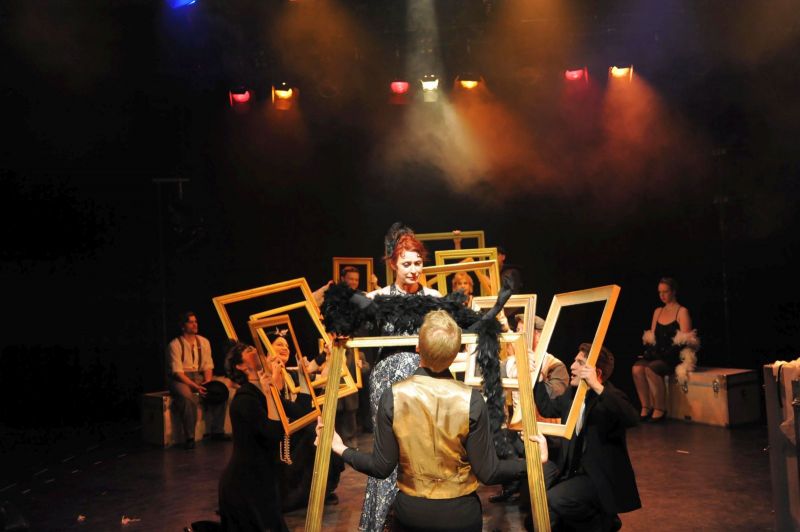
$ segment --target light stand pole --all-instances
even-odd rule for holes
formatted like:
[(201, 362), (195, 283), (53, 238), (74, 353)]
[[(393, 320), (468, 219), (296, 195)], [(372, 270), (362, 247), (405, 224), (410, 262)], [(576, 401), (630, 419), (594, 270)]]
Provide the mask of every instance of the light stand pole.
[(166, 277), (166, 260), (164, 246), (164, 238), (162, 198), (162, 185), (175, 183), (178, 187), (178, 199), (183, 200), (183, 184), (191, 181), (186, 178), (156, 178), (151, 181), (156, 185), (157, 197), (158, 248), (159, 258), (159, 266), (161, 297), (161, 328), (162, 340), (161, 345), (166, 347), (167, 341), (167, 321), (166, 314), (167, 310), (166, 297), (167, 284)]

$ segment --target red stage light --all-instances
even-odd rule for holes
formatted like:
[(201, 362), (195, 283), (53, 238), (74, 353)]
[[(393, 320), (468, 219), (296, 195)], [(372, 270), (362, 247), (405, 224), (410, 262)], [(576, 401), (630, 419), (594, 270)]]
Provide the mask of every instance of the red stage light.
[(406, 94), (408, 91), (410, 86), (409, 82), (403, 81), (393, 81), (390, 85), (392, 93), (400, 95), (401, 94)]
[(231, 91), (230, 96), (232, 103), (247, 103), (250, 99), (251, 96), (249, 91), (245, 90), (244, 92), (235, 92)]
[(580, 80), (587, 81), (588, 79), (588, 71), (586, 67), (582, 69), (568, 70), (565, 71), (565, 79), (569, 81), (582, 81)]

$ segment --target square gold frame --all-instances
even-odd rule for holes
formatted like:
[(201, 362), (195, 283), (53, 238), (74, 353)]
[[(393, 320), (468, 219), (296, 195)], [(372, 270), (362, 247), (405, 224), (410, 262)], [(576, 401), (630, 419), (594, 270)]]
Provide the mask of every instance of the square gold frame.
[[(441, 250), (435, 251), (435, 265), (445, 265), (447, 260), (461, 259), (461, 263), (479, 260), (498, 260), (497, 255), (497, 248), (492, 247), (488, 248), (457, 249), (451, 250)], [(444, 275), (440, 275), (437, 282), (440, 287), (446, 283), (446, 279)], [(498, 291), (488, 294), (484, 294), (482, 290), (480, 298), (489, 295), (496, 295)], [(441, 288), (438, 289), (441, 293)], [(483, 282), (481, 286), (483, 289)]]
[(448, 294), (446, 280), (446, 275), (460, 271), (476, 271), (488, 268), (489, 272), (490, 287), (494, 295), (498, 294), (500, 283), (500, 278), (497, 260), (485, 260), (481, 261), (466, 262), (423, 267), (422, 271), (423, 276), (436, 275), (438, 279), (445, 279), (443, 283), (439, 282), (438, 290), (444, 295)]
[[(531, 382), (537, 383), (544, 355), (547, 351), (557, 323), (561, 309), (565, 307), (604, 301), (605, 303), (595, 334), (587, 360), (587, 364), (594, 365), (600, 353), (620, 291), (620, 287), (616, 285), (605, 286), (554, 295), (535, 353), (535, 369), (531, 377)], [(586, 383), (582, 379), (577, 389), (566, 422), (562, 424), (537, 422), (537, 426), (542, 434), (561, 437), (571, 439), (587, 389)], [(521, 394), (527, 393), (532, 401), (532, 389), (528, 391), (520, 390)]]
[[(523, 312), (525, 319), (526, 329), (523, 334), (525, 341), (526, 349), (529, 349), (532, 344), (535, 323), (534, 320), (537, 298), (536, 294), (517, 294), (510, 297), (504, 308), (524, 308)], [(477, 355), (473, 352), (468, 356), (464, 380), (465, 384), (476, 387), (480, 387), (483, 382), (483, 378), (476, 374), (477, 364)], [(473, 298), (481, 309), (488, 309), (492, 307), (496, 301), (496, 297), (490, 296)], [(510, 378), (506, 377), (501, 379), (503, 388), (512, 389), (519, 389), (519, 383), (518, 378)]]
[[(477, 240), (477, 248), (485, 248), (485, 234), (483, 230), (476, 230), (472, 231), (461, 231), (457, 236), (451, 232), (423, 233), (416, 233), (415, 237), (422, 242), (439, 241), (452, 241), (456, 238), (467, 239), (473, 238)], [(386, 264), (386, 285), (390, 285), (394, 280), (394, 273), (389, 264)]]
[(299, 356), (302, 356), (291, 322), (290, 316), (282, 314), (248, 322), (249, 328), (262, 365), (267, 357), (263, 350), (265, 346), (270, 355), (275, 356), (274, 348), (264, 332), (265, 328), (282, 324), (287, 325), (295, 348), (295, 360), (298, 366), (298, 374), (304, 380), (306, 385), (304, 390), (302, 385), (295, 386), (292, 377), (284, 367), (282, 371), (285, 383), (291, 393), (295, 394), (303, 391), (307, 391), (311, 397), (313, 409), (307, 414), (295, 420), (290, 422), (281, 402), (280, 393), (274, 386), (270, 385), (270, 390), (276, 405), (285, 433), (290, 435), (310, 424), (314, 423), (321, 413), (310, 378), (305, 368), (300, 362)]
[(366, 267), (366, 278), (364, 281), (365, 291), (367, 292), (371, 291), (370, 283), (374, 273), (374, 265), (373, 258), (369, 257), (333, 257), (333, 276), (332, 278), (335, 283), (340, 283), (340, 276), (341, 268), (349, 265)]

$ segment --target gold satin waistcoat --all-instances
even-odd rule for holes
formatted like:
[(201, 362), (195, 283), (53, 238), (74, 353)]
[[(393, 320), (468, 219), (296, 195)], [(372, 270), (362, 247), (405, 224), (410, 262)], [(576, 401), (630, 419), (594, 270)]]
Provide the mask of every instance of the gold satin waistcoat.
[(398, 489), (408, 495), (433, 499), (446, 499), (468, 495), (477, 489), (478, 482), (468, 461), (465, 445), (469, 429), (469, 413), (472, 388), (457, 381), (420, 375), (413, 375), (407, 379), (393, 385), (393, 402), (394, 412), (393, 429), (399, 448)]

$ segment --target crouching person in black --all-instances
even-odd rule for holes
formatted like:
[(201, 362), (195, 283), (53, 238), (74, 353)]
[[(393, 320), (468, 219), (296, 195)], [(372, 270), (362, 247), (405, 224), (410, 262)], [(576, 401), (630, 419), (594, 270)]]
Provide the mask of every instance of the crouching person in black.
[[(633, 469), (627, 452), (626, 429), (637, 425), (639, 415), (625, 394), (613, 386), (608, 380), (614, 370), (614, 358), (612, 352), (602, 348), (595, 367), (588, 365), (586, 360), (592, 344), (583, 343), (571, 366), (570, 387), (563, 395), (552, 399), (548, 394), (546, 388), (539, 383), (534, 387), (535, 404), (542, 416), (566, 419), (578, 385), (584, 379), (589, 387), (571, 440), (564, 441), (557, 461), (558, 473), (547, 489), (548, 509), (553, 530), (604, 531), (618, 530), (622, 525), (617, 514), (635, 510), (641, 507)], [(526, 518), (526, 529), (532, 530), (531, 517)]]

